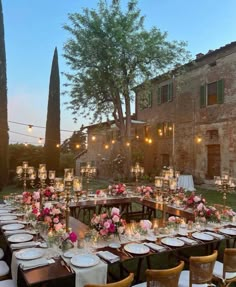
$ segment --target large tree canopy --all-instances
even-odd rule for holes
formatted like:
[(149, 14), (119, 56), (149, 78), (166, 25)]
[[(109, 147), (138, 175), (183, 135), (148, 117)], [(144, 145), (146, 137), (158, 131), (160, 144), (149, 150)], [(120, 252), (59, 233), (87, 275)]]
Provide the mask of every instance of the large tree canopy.
[(69, 105), (75, 117), (80, 113), (87, 115), (93, 115), (93, 120), (100, 120), (104, 116), (108, 117), (112, 115), (119, 129), (122, 137), (130, 137), (131, 107), (131, 103), (133, 99), (133, 94), (132, 89), (142, 82), (146, 82), (151, 78), (172, 68), (177, 64), (182, 63), (186, 58), (187, 54), (184, 42), (171, 42), (167, 40), (167, 33), (162, 33), (158, 28), (153, 28), (149, 31), (145, 30), (144, 25), (144, 17), (140, 15), (136, 0), (129, 1), (126, 12), (121, 9), (120, 1), (117, 0), (108, 5), (106, 0), (100, 0), (98, 6), (98, 10), (90, 9), (84, 9), (82, 14), (77, 13), (69, 14), (69, 20), (71, 22), (63, 27), (70, 33), (71, 37), (66, 43), (64, 47), (64, 56), (72, 72), (66, 74), (68, 81), (67, 85), (69, 94), (71, 98)]

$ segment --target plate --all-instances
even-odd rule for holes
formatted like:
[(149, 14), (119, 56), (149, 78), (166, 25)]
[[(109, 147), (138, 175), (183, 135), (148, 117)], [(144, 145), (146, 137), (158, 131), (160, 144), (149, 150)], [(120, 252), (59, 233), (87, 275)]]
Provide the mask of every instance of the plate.
[(205, 241), (209, 241), (214, 240), (213, 236), (212, 236), (208, 234), (199, 232), (194, 232), (196, 233), (192, 233), (192, 236), (193, 238)]
[(63, 255), (68, 258), (72, 258), (73, 256), (77, 255), (79, 251), (76, 251), (72, 249), (73, 250), (70, 250), (66, 251)]
[(130, 253), (135, 254), (145, 254), (149, 252), (150, 250), (150, 248), (142, 244), (134, 243), (129, 243), (131, 244), (126, 244), (124, 247), (125, 250)]
[(11, 211), (5, 210), (0, 210), (0, 214), (9, 214), (10, 212)]
[(117, 243), (111, 243), (110, 242), (109, 247), (112, 248), (116, 249), (121, 247), (121, 244)]
[(156, 237), (154, 236), (148, 236), (147, 235), (146, 240), (153, 242), (157, 241), (156, 240)]
[(220, 232), (227, 235), (236, 235), (236, 230), (234, 229), (226, 228), (222, 228), (218, 230), (220, 231), (218, 232)]
[(15, 224), (11, 224), (3, 225), (2, 228), (3, 229), (7, 231), (17, 230), (21, 229), (25, 227), (24, 224), (16, 223)]
[(15, 253), (16, 258), (22, 260), (30, 260), (39, 258), (43, 256), (45, 252), (43, 249), (37, 248), (29, 248), (27, 249), (23, 249)]
[(161, 241), (163, 244), (174, 247), (179, 247), (184, 246), (185, 243), (182, 241), (176, 238), (168, 237), (164, 237), (166, 238), (162, 238)]
[(9, 215), (5, 215), (7, 216), (0, 216), (0, 220), (2, 221), (13, 220), (17, 219), (17, 216)]
[(91, 267), (97, 265), (100, 261), (99, 257), (95, 256), (97, 255), (89, 254), (81, 254), (79, 255), (75, 255), (71, 258), (71, 262), (74, 266), (79, 267)]
[(9, 242), (19, 243), (20, 242), (25, 242), (29, 241), (33, 239), (33, 235), (29, 234), (15, 234), (8, 237), (8, 239)]

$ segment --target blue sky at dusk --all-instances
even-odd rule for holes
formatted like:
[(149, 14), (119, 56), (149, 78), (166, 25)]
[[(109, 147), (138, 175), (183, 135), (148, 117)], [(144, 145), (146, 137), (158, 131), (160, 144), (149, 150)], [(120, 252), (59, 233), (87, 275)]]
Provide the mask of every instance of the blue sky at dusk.
[[(46, 122), (49, 80), (54, 47), (58, 47), (60, 73), (68, 69), (62, 56), (64, 44), (70, 35), (62, 28), (63, 24), (68, 23), (68, 13), (81, 12), (83, 7), (96, 8), (98, 1), (94, 0), (2, 0), (4, 20), (6, 53), (7, 61), (8, 101), (8, 120), (23, 123), (36, 125), (45, 127)], [(168, 40), (182, 40), (188, 42), (188, 49), (194, 58), (197, 53), (205, 53), (212, 49), (216, 49), (236, 40), (236, 19), (235, 15), (236, 7), (236, 0), (139, 0), (139, 6), (142, 15), (146, 15), (145, 26), (148, 30), (153, 26), (168, 33)], [(63, 103), (68, 100), (62, 95), (61, 102), (61, 129), (78, 130), (87, 121), (81, 117), (75, 125), (71, 114)], [(10, 132), (10, 143), (25, 142), (36, 144), (38, 137), (45, 138), (45, 130), (35, 128), (30, 135), (36, 138), (32, 138), (15, 134)], [(9, 123), (10, 131), (28, 134), (25, 126)], [(62, 141), (71, 135), (71, 133), (61, 132)], [(61, 92), (63, 92), (63, 84), (65, 79), (61, 74)], [(123, 0), (121, 4), (125, 7), (128, 1)]]

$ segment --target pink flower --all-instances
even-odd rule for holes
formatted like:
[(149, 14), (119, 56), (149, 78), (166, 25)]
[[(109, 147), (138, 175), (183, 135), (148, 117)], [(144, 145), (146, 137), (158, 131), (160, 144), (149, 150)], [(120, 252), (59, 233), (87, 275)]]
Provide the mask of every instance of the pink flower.
[(55, 231), (58, 231), (62, 229), (63, 227), (64, 226), (60, 223), (56, 224), (54, 226)]
[(59, 219), (60, 218), (56, 217), (53, 219), (53, 223), (57, 224), (58, 222), (59, 224)]
[(50, 216), (45, 216), (44, 219), (45, 222), (50, 223), (52, 222), (52, 220)]
[(40, 199), (40, 192), (38, 191), (34, 191), (33, 195), (33, 199), (36, 200)]
[(112, 219), (114, 223), (115, 221), (115, 223), (119, 222), (120, 219), (118, 215), (115, 214)]
[(105, 222), (104, 223), (104, 227), (107, 229), (109, 229), (111, 224), (107, 221)]
[(148, 220), (141, 220), (140, 223), (141, 228), (144, 230), (146, 230), (151, 229), (152, 223)]
[(77, 238), (77, 237), (76, 233), (72, 232), (69, 234), (69, 238), (71, 242), (76, 242)]
[(120, 215), (120, 211), (119, 208), (113, 207), (111, 211), (111, 216), (117, 215), (118, 217)]
[(106, 236), (108, 234), (108, 230), (106, 229), (102, 229), (98, 232), (103, 236)]
[(110, 231), (108, 232), (114, 233), (116, 230), (116, 228), (114, 224), (110, 224), (110, 226), (108, 230)]
[(175, 222), (176, 220), (175, 216), (170, 216), (168, 219), (169, 222)]

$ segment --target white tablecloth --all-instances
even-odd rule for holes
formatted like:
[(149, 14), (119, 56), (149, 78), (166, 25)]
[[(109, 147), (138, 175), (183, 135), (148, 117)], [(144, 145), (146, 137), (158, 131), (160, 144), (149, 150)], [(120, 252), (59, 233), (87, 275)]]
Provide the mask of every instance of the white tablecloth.
[(178, 187), (181, 187), (189, 191), (195, 191), (193, 180), (193, 179), (192, 175), (180, 175), (178, 179)]

